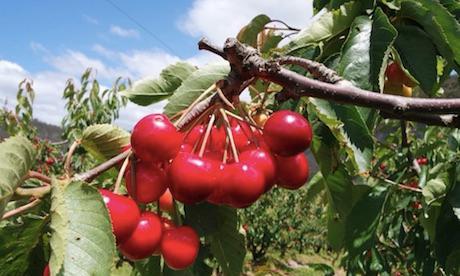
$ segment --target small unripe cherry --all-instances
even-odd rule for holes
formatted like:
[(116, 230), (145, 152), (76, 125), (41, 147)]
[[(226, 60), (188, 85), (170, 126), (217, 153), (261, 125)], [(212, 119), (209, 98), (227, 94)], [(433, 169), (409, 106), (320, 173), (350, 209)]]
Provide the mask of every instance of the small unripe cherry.
[(125, 196), (119, 195), (112, 192), (104, 189), (100, 189), (99, 191), (108, 210), (111, 220), (113, 231), (114, 234), (118, 243), (122, 242), (128, 238), (132, 234), (138, 223), (140, 218), (140, 212), (138, 207), (134, 201), (130, 198)]
[(136, 228), (129, 238), (118, 246), (123, 255), (132, 260), (138, 260), (146, 258), (153, 254), (159, 248), (162, 236), (162, 223), (158, 215), (152, 212), (146, 212), (142, 213), (138, 224)]
[(131, 168), (129, 167), (126, 171), (125, 176), (126, 186), (129, 194), (133, 198), (138, 202), (146, 204), (152, 202), (157, 201), (166, 190), (167, 188), (167, 179), (165, 171), (157, 164), (145, 161), (136, 162), (136, 173), (135, 178), (136, 184), (131, 183)]
[(289, 189), (297, 189), (304, 185), (307, 181), (309, 176), (309, 166), (307, 157), (303, 153), (290, 157), (276, 156), (277, 180), (277, 185), (284, 188)]
[(183, 136), (164, 114), (152, 114), (146, 116), (137, 122), (133, 129), (131, 137), (131, 144), (134, 152), (137, 157), (145, 161), (167, 161), (175, 157), (179, 151)]
[(166, 189), (166, 190), (160, 198), (159, 201), (159, 205), (160, 209), (166, 212), (173, 212), (174, 210), (174, 204), (173, 197), (169, 189)]
[(258, 112), (252, 116), (253, 119), (258, 126), (263, 127), (268, 119), (269, 117), (265, 112), (261, 111)]
[(287, 110), (284, 110), (273, 113), (264, 125), (263, 137), (268, 146), (273, 153), (283, 156), (292, 156), (300, 153), (306, 150), (310, 145), (312, 138), (312, 132), (311, 127), (307, 119), (295, 112)]
[(184, 269), (188, 267), (194, 263), (199, 251), (200, 242), (199, 237), (195, 230), (188, 226), (181, 226), (165, 232), (161, 240), (161, 252), (163, 256), (165, 263), (171, 268), (176, 270), (180, 270)]

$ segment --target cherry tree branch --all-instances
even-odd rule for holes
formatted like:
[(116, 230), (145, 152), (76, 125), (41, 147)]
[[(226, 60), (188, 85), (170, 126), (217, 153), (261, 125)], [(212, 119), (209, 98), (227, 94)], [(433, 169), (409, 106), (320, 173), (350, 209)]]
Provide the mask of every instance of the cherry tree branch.
[(25, 178), (28, 179), (32, 178), (37, 179), (47, 184), (51, 184), (51, 178), (43, 174), (36, 171), (29, 171), (26, 176)]
[(79, 181), (91, 182), (93, 180), (98, 176), (104, 172), (108, 170), (117, 164), (125, 159), (131, 152), (131, 150), (126, 150), (128, 151), (123, 152), (116, 156), (103, 163), (88, 171), (74, 176), (74, 180)]
[(42, 200), (38, 199), (38, 198), (22, 206), (7, 212), (3, 214), (2, 218), (1, 218), (2, 220), (7, 219), (21, 213), (34, 207), (38, 205), (41, 201)]

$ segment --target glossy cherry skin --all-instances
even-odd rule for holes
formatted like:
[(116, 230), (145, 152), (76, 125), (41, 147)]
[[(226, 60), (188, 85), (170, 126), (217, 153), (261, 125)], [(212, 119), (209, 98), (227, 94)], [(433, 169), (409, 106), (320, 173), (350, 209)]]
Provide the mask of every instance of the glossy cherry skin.
[[(175, 223), (171, 220), (167, 218), (163, 217), (161, 217), (162, 229), (162, 238), (166, 231), (172, 230), (170, 229), (175, 229), (176, 227)], [(160, 246), (159, 246), (152, 255), (159, 256), (161, 253)]]
[(175, 199), (187, 204), (193, 204), (204, 200), (212, 193), (216, 186), (219, 169), (219, 163), (213, 160), (202, 158), (196, 155), (188, 153), (180, 153), (174, 160), (171, 165), (168, 172), (170, 188), (172, 194)]
[(233, 207), (239, 208), (243, 208), (248, 206), (255, 202), (264, 192), (266, 188), (266, 184), (264, 173), (253, 165), (242, 162), (227, 165), (224, 167), (221, 180), (222, 189), (224, 194), (223, 201)]
[(143, 118), (134, 126), (131, 137), (131, 145), (136, 156), (142, 160), (147, 161), (166, 161), (175, 157), (179, 151), (183, 138), (183, 136), (164, 114), (151, 114)]
[(400, 84), (403, 83), (404, 76), (405, 76), (404, 72), (401, 68), (396, 62), (392, 62), (392, 63), (388, 65), (386, 69), (385, 74), (389, 82), (396, 83)]
[(245, 122), (237, 120), (238, 119), (231, 119), (230, 122), (233, 138), (235, 142), (236, 147), (240, 150), (242, 150), (249, 146), (251, 137), (253, 136), (251, 128), (249, 124)]
[(136, 228), (130, 237), (125, 241), (118, 246), (123, 255), (132, 260), (138, 260), (146, 258), (153, 254), (159, 248), (162, 236), (162, 223), (160, 217), (154, 213), (150, 212), (142, 213), (138, 224)]
[(248, 164), (260, 170), (264, 174), (266, 186), (265, 191), (267, 191), (272, 188), (275, 183), (276, 173), (276, 168), (275, 161), (272, 155), (268, 151), (261, 148), (258, 148), (250, 150), (244, 151), (240, 156), (240, 161)]
[(50, 271), (49, 264), (47, 264), (44, 269), (43, 274), (43, 276), (50, 276)]
[(106, 205), (111, 219), (113, 231), (114, 234), (118, 243), (122, 242), (128, 238), (132, 234), (138, 223), (140, 218), (140, 212), (138, 207), (134, 201), (130, 198), (125, 196), (119, 195), (112, 192), (104, 189), (100, 189), (99, 191), (102, 196), (103, 200)]
[(140, 161), (136, 163), (136, 183), (135, 187), (131, 181), (131, 168), (127, 169), (125, 176), (126, 185), (129, 195), (138, 202), (146, 204), (152, 202), (157, 201), (166, 190), (167, 188), (167, 177), (165, 171), (156, 164), (154, 163), (144, 161)]
[(287, 110), (282, 110), (272, 114), (265, 124), (263, 134), (264, 139), (271, 151), (276, 154), (283, 156), (293, 156), (306, 150), (310, 145), (312, 138), (312, 132), (310, 124), (304, 117), (297, 113)]
[(174, 208), (173, 196), (169, 190), (170, 189), (166, 189), (166, 190), (163, 194), (159, 199), (159, 205), (160, 209), (166, 212), (173, 212)]
[(197, 141), (201, 140), (201, 139), (205, 132), (206, 128), (204, 125), (196, 125), (196, 126), (192, 128), (188, 134), (184, 135), (184, 144), (188, 144), (192, 146), (193, 147)]
[(161, 241), (161, 252), (163, 256), (164, 260), (169, 267), (176, 270), (181, 270), (186, 268), (193, 264), (198, 254), (200, 244), (199, 237), (194, 229), (188, 226), (182, 226), (170, 230), (165, 232)]
[(309, 166), (307, 157), (302, 153), (298, 154), (298, 155), (290, 157), (286, 157), (276, 156), (277, 181), (277, 185), (284, 188), (289, 189), (297, 189), (304, 185), (307, 181), (309, 176)]

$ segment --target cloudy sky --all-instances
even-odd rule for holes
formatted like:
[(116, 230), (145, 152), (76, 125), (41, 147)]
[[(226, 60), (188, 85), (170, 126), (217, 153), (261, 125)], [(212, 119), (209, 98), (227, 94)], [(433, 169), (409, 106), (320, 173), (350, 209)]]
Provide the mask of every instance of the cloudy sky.
[[(78, 79), (87, 66), (95, 69), (95, 76), (103, 85), (108, 86), (118, 77), (128, 77), (133, 80), (155, 76), (168, 64), (181, 60), (186, 60), (199, 66), (217, 58), (212, 55), (198, 52), (196, 44), (200, 37), (204, 36), (221, 46), (227, 37), (235, 36), (239, 29), (257, 14), (264, 13), (275, 19), (280, 19), (295, 27), (304, 27), (312, 16), (311, 0), (183, 0), (170, 1), (72, 0), (64, 1), (52, 0), (30, 1), (1, 1), (0, 31), (2, 35), (0, 46), (0, 99), (2, 106), (6, 99), (10, 106), (15, 103), (15, 97), (18, 83), (25, 78), (33, 80), (36, 96), (34, 107), (35, 117), (48, 123), (59, 124), (65, 111), (61, 95), (66, 82), (70, 78)], [(123, 111), (117, 123), (128, 129), (145, 114), (161, 109), (161, 105), (145, 108), (130, 104)]]

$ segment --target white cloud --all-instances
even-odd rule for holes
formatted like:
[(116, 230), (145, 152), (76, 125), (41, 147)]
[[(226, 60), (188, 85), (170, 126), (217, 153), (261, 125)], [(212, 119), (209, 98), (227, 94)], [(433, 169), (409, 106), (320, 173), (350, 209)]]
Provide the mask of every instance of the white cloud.
[(112, 25), (110, 28), (110, 32), (111, 34), (125, 38), (138, 38), (140, 37), (139, 32), (135, 29), (126, 29), (116, 25)]
[(255, 16), (262, 13), (267, 14), (270, 18), (282, 20), (291, 26), (301, 28), (307, 24), (312, 15), (312, 0), (292, 0), (288, 1), (282, 0), (266, 0), (262, 1), (258, 0), (195, 0), (191, 8), (187, 13), (187, 15), (178, 22), (179, 28), (185, 32), (195, 37), (204, 36), (219, 45), (224, 43), (225, 39), (229, 37), (235, 37), (242, 26), (246, 24)]
[(100, 22), (96, 19), (88, 15), (84, 14), (82, 16), (85, 21), (91, 24), (98, 25), (99, 23)]

